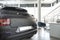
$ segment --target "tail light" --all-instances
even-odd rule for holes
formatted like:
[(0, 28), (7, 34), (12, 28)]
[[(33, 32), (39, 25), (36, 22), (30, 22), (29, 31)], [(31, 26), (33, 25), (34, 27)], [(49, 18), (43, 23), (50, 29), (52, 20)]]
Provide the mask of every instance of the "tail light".
[(0, 26), (6, 26), (10, 25), (10, 19), (0, 19)]

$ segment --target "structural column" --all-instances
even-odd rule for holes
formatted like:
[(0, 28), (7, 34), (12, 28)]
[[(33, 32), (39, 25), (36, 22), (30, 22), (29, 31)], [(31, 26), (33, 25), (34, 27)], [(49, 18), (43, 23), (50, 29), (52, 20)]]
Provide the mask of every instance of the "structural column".
[(41, 0), (38, 0), (38, 22), (41, 22)]

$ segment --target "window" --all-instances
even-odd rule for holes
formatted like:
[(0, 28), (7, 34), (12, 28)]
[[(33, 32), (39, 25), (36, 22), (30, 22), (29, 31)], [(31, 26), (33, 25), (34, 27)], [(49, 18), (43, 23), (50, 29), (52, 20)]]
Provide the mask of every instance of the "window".
[(38, 6), (36, 2), (36, 8)]
[(16, 7), (18, 7), (18, 4), (6, 4), (5, 6)]
[(51, 4), (41, 4), (41, 7), (51, 7)]
[(34, 7), (34, 4), (20, 4), (20, 7)]
[(54, 6), (54, 3), (52, 3), (52, 6)]

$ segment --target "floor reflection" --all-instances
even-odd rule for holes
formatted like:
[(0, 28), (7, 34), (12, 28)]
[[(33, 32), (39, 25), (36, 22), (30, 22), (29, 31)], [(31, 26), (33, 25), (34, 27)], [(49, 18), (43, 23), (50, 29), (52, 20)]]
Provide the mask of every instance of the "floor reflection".
[(37, 31), (37, 35), (36, 33), (31, 39), (22, 39), (25, 40), (50, 40), (50, 35), (48, 30), (44, 30), (44, 28), (40, 28), (42, 29), (37, 29), (38, 33)]

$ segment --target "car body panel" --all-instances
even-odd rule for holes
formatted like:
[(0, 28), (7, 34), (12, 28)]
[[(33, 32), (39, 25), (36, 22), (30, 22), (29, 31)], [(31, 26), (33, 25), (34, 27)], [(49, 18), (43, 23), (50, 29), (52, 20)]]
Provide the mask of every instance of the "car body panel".
[[(13, 39), (16, 38), (16, 39), (20, 39), (26, 37), (26, 35), (29, 35), (30, 36), (30, 35), (33, 35), (36, 34), (37, 31), (36, 29), (38, 28), (36, 27), (37, 25), (36, 24), (32, 17), (28, 14), (27, 11), (20, 12), (23, 9), (19, 10), (16, 12), (16, 10), (15, 11), (14, 10), (12, 11), (12, 10), (8, 10), (6, 9), (6, 10), (2, 10), (2, 9), (0, 10), (0, 19), (10, 19), (10, 24), (8, 26), (0, 26), (0, 36), (1, 38), (0, 38), (1, 40), (5, 40), (5, 39), (8, 40), (12, 38)], [(26, 31), (22, 31), (17, 33), (16, 31), (18, 27), (24, 27), (24, 26), (32, 26), (32, 29), (26, 30)], [(27, 36), (28, 37), (28, 36)]]

